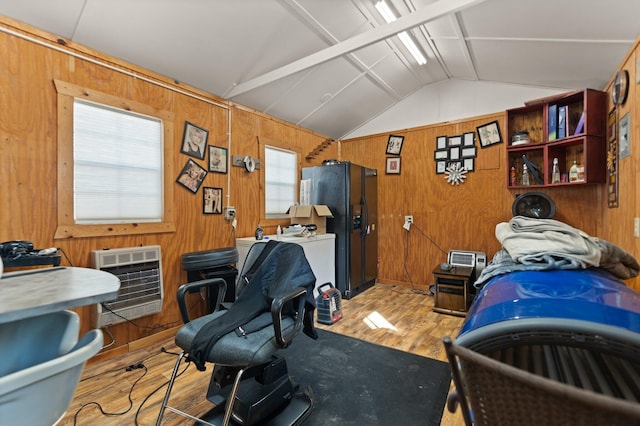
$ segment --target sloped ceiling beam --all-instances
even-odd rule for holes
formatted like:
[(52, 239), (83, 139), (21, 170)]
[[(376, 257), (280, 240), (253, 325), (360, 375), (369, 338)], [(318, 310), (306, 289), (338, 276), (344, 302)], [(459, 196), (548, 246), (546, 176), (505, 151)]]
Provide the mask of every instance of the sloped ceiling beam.
[(237, 85), (228, 92), (227, 97), (232, 98), (301, 71), (315, 66), (360, 49), (393, 36), (403, 31), (413, 28), (422, 24), (459, 11), (483, 2), (487, 0), (440, 0), (388, 24), (383, 25), (312, 54), (286, 65), (257, 77)]

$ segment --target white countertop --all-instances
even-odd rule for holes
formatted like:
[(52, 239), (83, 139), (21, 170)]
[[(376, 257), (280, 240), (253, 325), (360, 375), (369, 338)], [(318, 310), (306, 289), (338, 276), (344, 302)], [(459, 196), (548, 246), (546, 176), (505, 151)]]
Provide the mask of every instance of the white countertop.
[[(324, 234), (319, 234), (308, 237), (293, 236), (289, 236), (281, 235), (280, 241), (288, 242), (301, 243), (312, 241), (326, 240), (331, 239), (335, 239), (335, 234), (331, 233), (326, 233)], [(266, 242), (270, 240), (276, 240), (278, 236), (274, 235), (265, 235), (265, 238), (262, 240), (256, 240), (255, 237), (247, 237), (239, 238), (235, 241), (249, 242), (253, 243), (258, 242)]]
[(0, 280), (0, 324), (16, 320), (75, 307), (116, 299), (120, 285), (119, 279), (114, 275), (97, 269), (73, 267), (57, 267), (51, 268), (12, 272), (3, 274)]

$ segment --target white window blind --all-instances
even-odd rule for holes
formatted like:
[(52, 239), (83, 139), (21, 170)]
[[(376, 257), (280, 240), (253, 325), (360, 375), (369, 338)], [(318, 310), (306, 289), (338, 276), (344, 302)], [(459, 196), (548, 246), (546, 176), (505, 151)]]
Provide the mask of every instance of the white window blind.
[(286, 216), (287, 209), (296, 202), (298, 176), (297, 163), (297, 154), (292, 151), (266, 146), (265, 147), (265, 216), (273, 218)]
[(74, 219), (77, 224), (127, 223), (132, 222), (161, 222), (163, 214), (163, 125), (161, 120), (127, 111), (87, 102), (74, 100), (74, 131)]

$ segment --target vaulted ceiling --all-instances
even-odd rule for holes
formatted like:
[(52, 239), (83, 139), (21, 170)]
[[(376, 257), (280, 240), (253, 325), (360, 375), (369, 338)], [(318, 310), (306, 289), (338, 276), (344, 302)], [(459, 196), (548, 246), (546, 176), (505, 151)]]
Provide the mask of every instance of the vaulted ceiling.
[[(0, 0), (0, 15), (4, 15), (222, 97), (334, 138), (339, 139), (382, 114), (425, 86), (460, 81), (494, 82), (554, 89), (604, 88), (640, 33), (640, 0), (386, 0), (398, 19), (387, 24), (374, 6), (375, 0)], [(428, 61), (420, 66), (396, 35), (406, 29)]]

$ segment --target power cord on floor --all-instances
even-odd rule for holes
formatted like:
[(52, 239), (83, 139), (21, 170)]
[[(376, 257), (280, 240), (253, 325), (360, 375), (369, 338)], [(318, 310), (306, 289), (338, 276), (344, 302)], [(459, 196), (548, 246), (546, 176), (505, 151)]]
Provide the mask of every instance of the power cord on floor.
[(73, 424), (76, 425), (78, 416), (82, 410), (89, 406), (96, 406), (99, 410), (104, 416), (112, 417), (121, 416), (129, 412), (133, 407), (133, 403), (132, 394), (133, 390), (139, 381), (147, 374), (148, 370), (146, 366), (142, 362), (137, 364), (133, 364), (125, 368), (126, 371), (131, 371), (137, 369), (143, 369), (144, 371), (142, 375), (135, 380), (130, 389), (128, 393), (128, 397), (129, 405), (125, 410), (118, 412), (109, 412), (105, 411), (100, 403), (95, 401), (92, 401), (84, 404), (75, 412), (73, 420)]
[[(118, 412), (109, 412), (105, 411), (101, 404), (96, 401), (91, 401), (82, 405), (75, 413), (73, 424), (77, 424), (78, 417), (81, 411), (90, 406), (96, 406), (103, 416), (114, 417), (121, 416), (130, 412), (134, 405), (132, 395), (134, 388), (149, 371), (144, 362), (162, 353), (165, 353), (176, 356), (181, 354), (169, 351), (162, 347), (159, 353), (150, 355), (139, 362), (129, 365), (124, 368), (126, 372), (134, 371), (139, 369), (143, 369), (144, 373), (134, 381), (128, 393), (129, 406), (125, 410)], [(135, 425), (138, 425), (138, 418), (142, 408), (147, 401), (157, 392), (170, 382), (168, 381), (159, 386), (146, 396), (140, 404), (136, 412), (135, 419)], [(123, 367), (119, 367), (108, 371), (84, 378), (80, 381), (90, 380), (96, 377), (121, 371)], [(190, 364), (188, 362), (181, 372), (179, 372), (177, 377), (181, 376), (189, 368)]]

